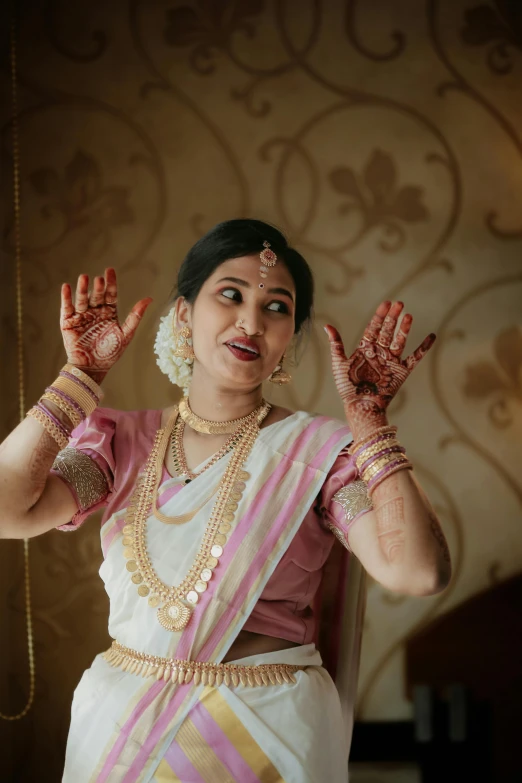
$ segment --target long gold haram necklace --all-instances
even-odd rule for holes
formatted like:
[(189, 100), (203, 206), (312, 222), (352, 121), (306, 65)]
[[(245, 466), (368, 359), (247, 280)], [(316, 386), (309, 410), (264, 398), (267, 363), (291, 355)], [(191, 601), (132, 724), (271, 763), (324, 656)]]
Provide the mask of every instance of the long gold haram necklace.
[(131, 579), (138, 587), (138, 595), (148, 598), (149, 605), (159, 608), (157, 614), (159, 622), (165, 629), (173, 632), (183, 630), (189, 622), (194, 606), (206, 589), (225, 547), (239, 501), (251, 475), (242, 468), (256, 440), (260, 425), (270, 410), (270, 404), (265, 402), (259, 414), (245, 429), (243, 437), (234, 450), (224, 475), (198, 552), (188, 573), (178, 586), (168, 586), (159, 578), (154, 569), (146, 546), (146, 524), (154, 495), (160, 482), (165, 454), (177, 414), (174, 410), (165, 428), (158, 431), (143, 474), (138, 480), (129, 505), (129, 518), (123, 529), (124, 555), (127, 559), (126, 569), (132, 574)]

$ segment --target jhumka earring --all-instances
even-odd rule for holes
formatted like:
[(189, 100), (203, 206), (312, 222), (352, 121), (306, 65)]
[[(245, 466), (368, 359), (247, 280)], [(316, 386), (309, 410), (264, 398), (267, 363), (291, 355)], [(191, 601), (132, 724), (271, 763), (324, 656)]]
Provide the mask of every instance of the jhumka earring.
[(291, 375), (286, 372), (282, 366), (285, 357), (284, 353), (280, 363), (276, 367), (270, 376), (268, 380), (273, 383), (281, 386), (290, 383), (292, 379)]
[(172, 352), (174, 356), (181, 358), (188, 364), (192, 364), (195, 357), (195, 354), (192, 345), (192, 334), (191, 329), (187, 326), (185, 326), (180, 329), (173, 329), (173, 336), (174, 346)]

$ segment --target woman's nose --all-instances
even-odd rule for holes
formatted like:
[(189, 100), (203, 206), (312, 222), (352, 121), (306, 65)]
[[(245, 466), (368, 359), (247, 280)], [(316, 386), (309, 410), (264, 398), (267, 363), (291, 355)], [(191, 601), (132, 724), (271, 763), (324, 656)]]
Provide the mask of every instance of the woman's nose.
[(240, 317), (236, 323), (236, 327), (244, 331), (246, 335), (251, 336), (260, 335), (264, 333), (264, 326), (262, 314), (258, 309), (248, 309), (242, 310)]

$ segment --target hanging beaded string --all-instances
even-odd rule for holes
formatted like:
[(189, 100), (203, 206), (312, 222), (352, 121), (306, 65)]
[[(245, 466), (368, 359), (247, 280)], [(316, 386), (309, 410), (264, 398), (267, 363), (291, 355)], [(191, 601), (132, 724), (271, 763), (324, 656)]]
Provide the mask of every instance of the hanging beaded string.
[[(17, 78), (16, 23), (13, 10), (10, 28), (10, 57), (12, 112), (13, 188), (15, 255), (17, 347), (19, 406), (20, 422), (25, 418), (25, 387), (24, 364), (23, 325), (22, 272), (21, 255), (20, 210), (20, 167)], [(29, 668), (29, 691), (25, 707), (15, 715), (8, 715), (0, 712), (0, 718), (9, 721), (19, 720), (27, 715), (30, 710), (34, 700), (35, 690), (35, 662), (32, 615), (30, 574), (29, 553), (29, 540), (24, 538), (23, 543), (26, 631)]]

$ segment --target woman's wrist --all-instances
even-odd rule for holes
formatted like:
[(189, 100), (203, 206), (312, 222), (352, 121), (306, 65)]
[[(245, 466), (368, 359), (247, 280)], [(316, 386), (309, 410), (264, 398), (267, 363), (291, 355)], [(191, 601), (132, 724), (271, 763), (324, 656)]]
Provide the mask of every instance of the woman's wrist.
[(385, 412), (375, 407), (368, 405), (360, 406), (352, 405), (345, 411), (348, 424), (355, 443), (369, 438), (375, 432), (381, 428), (390, 426)]
[[(89, 387), (100, 399), (103, 397), (103, 393), (99, 385), (103, 381), (107, 374), (107, 371), (104, 371), (81, 367), (72, 363), (67, 363), (62, 370), (77, 377), (85, 383), (86, 382)], [(94, 382), (94, 385), (90, 383), (88, 379)], [(82, 379), (82, 375), (87, 377)]]

